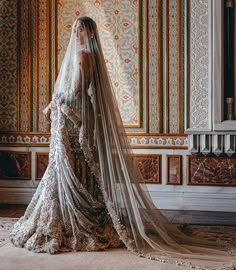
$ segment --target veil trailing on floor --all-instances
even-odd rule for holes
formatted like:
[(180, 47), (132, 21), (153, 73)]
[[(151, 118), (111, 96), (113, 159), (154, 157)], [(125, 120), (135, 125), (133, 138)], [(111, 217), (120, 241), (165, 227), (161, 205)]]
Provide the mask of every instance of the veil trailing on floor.
[[(72, 27), (72, 32), (68, 47), (56, 82), (53, 99), (58, 105), (62, 114), (66, 116), (65, 120), (69, 126), (73, 123), (74, 128), (70, 128), (71, 132), (77, 132), (78, 139), (88, 165), (96, 178), (103, 195), (104, 201), (115, 228), (120, 238), (129, 250), (138, 255), (160, 261), (203, 269), (233, 269), (233, 265), (236, 265), (233, 249), (229, 244), (212, 241), (201, 240), (187, 236), (178, 229), (176, 225), (170, 223), (153, 204), (140, 172), (132, 159), (132, 152), (127, 139), (111, 83), (110, 83), (96, 25), (92, 19), (87, 17), (78, 17)], [(66, 198), (63, 194), (60, 198), (61, 210), (63, 214), (63, 206), (68, 203), (72, 208), (76, 206), (76, 200)], [(67, 177), (74, 177), (68, 174)]]

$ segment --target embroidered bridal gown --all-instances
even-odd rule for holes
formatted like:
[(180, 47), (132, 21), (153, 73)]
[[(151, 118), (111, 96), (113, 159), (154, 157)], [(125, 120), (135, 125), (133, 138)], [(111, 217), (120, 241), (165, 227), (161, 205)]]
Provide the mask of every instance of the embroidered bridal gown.
[(113, 90), (110, 84), (95, 22), (89, 17), (79, 17), (73, 25), (71, 37), (55, 86), (51, 104), (51, 141), (48, 167), (24, 215), (15, 225), (11, 233), (11, 240), (14, 245), (26, 248), (35, 252), (44, 252), (55, 253), (62, 250), (94, 251), (124, 245), (134, 254), (163, 262), (187, 266), (198, 269), (232, 269), (236, 266), (235, 249), (228, 244), (222, 242), (202, 240), (186, 236), (174, 225), (170, 223), (166, 219), (154, 205), (143, 182), (141, 174), (131, 159), (130, 151)]

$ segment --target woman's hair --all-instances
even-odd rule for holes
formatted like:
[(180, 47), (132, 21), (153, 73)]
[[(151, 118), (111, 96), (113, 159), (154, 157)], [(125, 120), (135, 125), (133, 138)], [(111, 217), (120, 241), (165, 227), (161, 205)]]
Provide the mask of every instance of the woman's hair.
[(77, 21), (76, 19), (77, 22), (80, 21), (87, 27), (88, 27), (89, 30), (92, 31), (96, 30), (97, 26), (95, 21), (91, 18), (87, 16), (81, 16), (77, 17)]

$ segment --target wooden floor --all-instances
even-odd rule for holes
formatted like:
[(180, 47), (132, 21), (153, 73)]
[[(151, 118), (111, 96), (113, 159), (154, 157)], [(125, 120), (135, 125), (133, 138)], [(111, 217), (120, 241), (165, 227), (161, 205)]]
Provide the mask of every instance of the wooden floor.
[(0, 217), (10, 217), (17, 218), (21, 217), (24, 213), (26, 209), (27, 206), (25, 205), (16, 205), (4, 204), (0, 204)]

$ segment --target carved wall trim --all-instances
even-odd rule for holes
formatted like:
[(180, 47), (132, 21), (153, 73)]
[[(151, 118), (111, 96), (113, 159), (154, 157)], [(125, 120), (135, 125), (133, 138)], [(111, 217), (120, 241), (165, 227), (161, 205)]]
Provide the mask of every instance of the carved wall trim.
[(217, 156), (222, 155), (220, 154), (225, 154), (229, 156), (236, 155), (236, 135), (230, 134), (193, 134), (188, 136), (189, 149), (192, 154), (202, 154), (204, 155), (213, 154)]
[[(176, 135), (168, 134), (159, 134), (155, 135), (147, 134), (141, 134), (135, 133), (137, 134), (128, 134), (128, 138), (130, 143), (131, 148), (157, 148), (180, 149), (187, 149), (188, 145), (187, 136), (184, 134), (174, 134)], [(27, 146), (25, 145), (34, 146), (49, 146), (50, 140), (50, 133), (42, 133), (37, 132), (33, 133), (10, 133), (0, 134), (0, 145), (17, 146)]]

